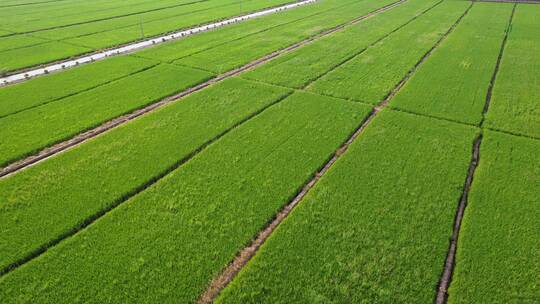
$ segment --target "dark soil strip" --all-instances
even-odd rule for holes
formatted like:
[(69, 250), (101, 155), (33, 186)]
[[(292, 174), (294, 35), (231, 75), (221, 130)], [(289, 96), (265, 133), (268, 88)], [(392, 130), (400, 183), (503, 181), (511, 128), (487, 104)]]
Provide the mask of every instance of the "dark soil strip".
[(483, 110), (482, 115), (482, 119), (480, 123), (480, 127), (482, 127), (485, 120), (485, 116), (489, 109), (491, 102), (494, 85), (499, 71), (501, 62), (503, 57), (507, 42), (510, 30), (511, 30), (513, 20), (516, 8), (517, 8), (517, 4), (514, 4), (512, 11), (505, 33), (496, 64), (495, 69), (489, 84), (486, 99)]
[(211, 281), (207, 288), (198, 300), (198, 304), (208, 304), (213, 302), (219, 294), (234, 278), (238, 273), (251, 259), (268, 238), (281, 223), (302, 200), (339, 158), (347, 151), (349, 147), (364, 131), (378, 114), (382, 110), (386, 107), (391, 100), (410, 78), (423, 62), (427, 60), (432, 53), (454, 29), (467, 14), (472, 6), (472, 2), (465, 12), (435, 44), (431, 49), (427, 51), (424, 55), (396, 86), (389, 93), (383, 101), (376, 105), (368, 116), (340, 148), (339, 147), (327, 163), (323, 165), (321, 169), (315, 173), (310, 181), (302, 187), (294, 198), (277, 213), (272, 221), (262, 230), (259, 233), (249, 245), (241, 250), (229, 265), (225, 267), (221, 273)]
[(364, 16), (355, 19), (346, 23), (320, 33), (314, 36), (294, 44), (286, 48), (272, 53), (249, 63), (243, 66), (225, 73), (191, 88), (140, 109), (113, 119), (99, 126), (84, 132), (66, 141), (60, 142), (42, 150), (36, 154), (15, 162), (7, 166), (0, 170), (0, 178), (2, 178), (63, 151), (78, 145), (105, 132), (164, 106), (203, 89), (213, 84), (217, 83), (263, 64), (279, 56), (290, 52), (315, 40), (339, 31), (349, 25), (360, 21), (397, 6), (405, 2), (407, 0), (401, 0), (376, 10)]
[(512, 23), (517, 3), (513, 8), (501, 47), (495, 69), (492, 76), (485, 99), (485, 103), (480, 124), (480, 133), (473, 143), (472, 156), (462, 194), (459, 201), (455, 217), (453, 230), (443, 270), (438, 284), (437, 293), (434, 302), (437, 304), (445, 304), (448, 300), (448, 289), (451, 283), (453, 273), (455, 266), (455, 259), (459, 234), (464, 213), (467, 206), (468, 197), (475, 171), (479, 161), (479, 153), (483, 135), (483, 123), (490, 104), (493, 89), (500, 65), (506, 44), (507, 39)]
[(143, 184), (132, 190), (114, 202), (110, 205), (84, 220), (83, 222), (57, 237), (28, 255), (11, 264), (0, 270), (0, 277), (12, 271), (36, 258), (44, 253), (50, 248), (55, 246), (66, 239), (78, 233), (131, 198), (144, 191), (167, 175), (180, 167), (198, 154), (203, 151), (209, 146), (233, 130), (259, 115), (267, 109), (281, 102), (293, 93), (292, 91), (274, 102), (255, 112), (206, 142), (195, 150), (166, 169)]
[(474, 141), (471, 161), (468, 170), (468, 172), (455, 216), (453, 232), (451, 238), (443, 273), (439, 282), (435, 303), (442, 304), (447, 302), (448, 294), (448, 288), (450, 284), (455, 263), (455, 257), (457, 246), (457, 242), (462, 221), (463, 216), (467, 203), (468, 197), (475, 171), (479, 161), (479, 152), (482, 139), (482, 134), (480, 134)]

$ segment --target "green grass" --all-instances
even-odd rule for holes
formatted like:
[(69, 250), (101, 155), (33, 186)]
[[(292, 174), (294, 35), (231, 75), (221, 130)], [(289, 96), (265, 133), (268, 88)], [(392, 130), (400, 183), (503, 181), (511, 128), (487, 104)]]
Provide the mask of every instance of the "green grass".
[(444, 34), (458, 19), (471, 4), (466, 1), (446, 1), (436, 7), (360, 55), (324, 76), (309, 87), (310, 91), (332, 96), (370, 103), (376, 103), (382, 100), (414, 66), (422, 57)]
[(540, 207), (538, 199), (540, 195), (540, 154), (540, 141), (487, 131), (481, 145), (479, 165), (476, 170), (467, 208), (465, 214), (459, 239), (456, 266), (450, 290), (449, 303), (538, 303), (540, 296), (538, 288), (540, 284), (540, 250), (540, 240), (537, 235), (540, 230)]
[(293, 27), (295, 26), (294, 22), (313, 17), (342, 7), (349, 6), (352, 1), (345, 1), (338, 3), (334, 1), (323, 1), (314, 5), (308, 5), (300, 8), (249, 20), (243, 22), (232, 24), (214, 31), (208, 31), (183, 39), (170, 41), (153, 48), (150, 48), (137, 52), (137, 56), (169, 62), (213, 48), (222, 46), (237, 40), (247, 37), (252, 37), (257, 34), (263, 32), (268, 33), (276, 28), (288, 26)]
[(209, 282), (299, 189), (350, 134), (370, 109), (361, 105), (304, 93), (297, 93), (228, 134), (187, 163), (139, 195), (128, 201), (86, 229), (51, 249), (40, 257), (0, 279), (0, 295), (7, 303), (24, 301), (66, 303), (82, 302), (90, 298), (96, 302), (194, 302)]
[(22, 35), (20, 36), (13, 36), (2, 38), (0, 38), (0, 52), (13, 49), (21, 48), (27, 46), (39, 44), (47, 42), (47, 40), (41, 39), (27, 35)]
[(57, 101), (69, 96), (103, 85), (117, 79), (122, 78), (150, 67), (157, 64), (157, 61), (140, 59), (129, 56), (120, 56), (109, 60), (96, 62), (95, 64), (89, 64), (57, 73), (41, 77), (18, 84), (11, 85), (0, 89), (0, 119), (4, 116), (18, 112), (44, 104), (53, 101)]
[[(146, 61), (138, 61), (130, 57), (121, 56), (90, 64), (86, 64), (80, 67), (43, 77), (32, 79), (21, 84), (0, 88), (0, 117), (38, 105), (83, 91), (91, 89), (97, 86), (138, 71), (142, 67), (147, 68)], [(294, 21), (309, 17), (315, 14), (321, 14), (336, 7), (336, 2), (324, 2), (319, 5), (309, 5), (300, 9), (295, 9), (240, 23), (216, 30), (203, 33), (137, 52), (135, 56), (148, 58), (166, 62), (209, 48), (255, 33), (265, 31), (276, 26), (294, 26)]]
[(456, 28), (454, 32), (440, 45), (393, 99), (391, 107), (417, 113), (472, 124), (480, 124), (486, 96), (491, 79), (494, 72), (507, 25), (513, 8), (511, 4), (476, 3), (470, 12)]
[(24, 257), (82, 223), (94, 214), (111, 206), (136, 189), (148, 183), (207, 142), (246, 118), (270, 105), (291, 92), (283, 89), (249, 82), (238, 79), (230, 79), (182, 100), (111, 131), (82, 145), (0, 181), (0, 229), (3, 233), (0, 242), (0, 269)]
[(514, 18), (512, 27), (495, 84), (490, 108), (488, 112), (485, 124), (488, 127), (514, 133), (540, 138), (540, 108), (539, 104), (540, 96), (540, 56), (540, 25), (538, 21), (540, 14), (540, 6), (530, 5), (518, 5)]
[(118, 1), (110, 1), (99, 0), (91, 2), (75, 1), (63, 1), (33, 6), (24, 6), (7, 8), (3, 8), (0, 14), (2, 18), (0, 25), (4, 28), (9, 29), (15, 32), (38, 31), (52, 27), (67, 26), (74, 24), (95, 21), (101, 19), (115, 18), (128, 14), (139, 13), (144, 13), (145, 11), (169, 6), (176, 4), (191, 2), (187, 0), (178, 1), (170, 0), (155, 2), (140, 0)]
[(183, 67), (162, 64), (153, 68), (85, 92), (66, 98), (61, 102), (54, 102), (9, 116), (0, 120), (0, 127), (2, 134), (0, 141), (0, 165), (25, 156), (54, 143), (64, 140), (113, 118), (145, 106), (210, 78), (212, 74)]
[(1, 58), (0, 63), (0, 71), (6, 72), (23, 68), (37, 65), (71, 57), (92, 51), (90, 48), (72, 45), (61, 42), (53, 41), (42, 44), (5, 51), (0, 53)]
[(475, 129), (461, 125), (387, 110), (381, 113), (354, 143), (264, 244), (256, 255), (223, 292), (216, 303), (431, 303), (434, 298), (437, 282), (443, 267), (456, 208), (467, 172)]
[[(290, 0), (267, 0), (263, 1), (257, 0), (244, 1), (240, 6), (240, 1), (236, 0), (228, 0), (229, 4), (198, 12), (186, 12), (180, 15), (167, 17), (161, 16), (155, 20), (144, 23), (143, 28), (145, 36), (151, 36), (174, 30), (192, 27), (199, 24), (208, 23), (213, 20), (218, 20), (240, 15), (259, 10), (269, 7), (276, 6), (291, 2)], [(94, 48), (100, 48), (142, 38), (141, 33), (140, 25), (136, 23), (133, 25), (90, 35), (86, 35), (76, 38), (66, 39), (67, 42), (88, 46)]]
[(174, 61), (177, 64), (194, 67), (218, 73), (237, 67), (258, 58), (293, 44), (298, 41), (302, 40), (317, 34), (325, 30), (346, 22), (355, 18), (366, 14), (387, 4), (395, 2), (395, 0), (386, 0), (382, 1), (361, 1), (329, 11), (327, 13), (318, 15), (314, 17), (296, 22), (291, 26), (273, 29), (266, 32), (250, 36), (243, 39), (236, 40), (218, 47), (206, 50)]
[[(435, 4), (437, 1), (412, 0), (388, 11), (349, 27), (337, 33), (325, 37), (292, 52), (279, 57), (262, 66), (244, 74), (242, 77), (273, 84), (296, 88), (302, 88), (327, 72), (349, 57), (359, 53), (368, 46), (392, 31), (402, 26), (412, 18)], [(321, 54), (331, 54), (331, 56), (321, 56)]]
[[(1, 17), (0, 27), (17, 32), (34, 31), (31, 35), (37, 38), (44, 38), (52, 41), (44, 43), (42, 39), (37, 39), (34, 44), (23, 34), (7, 37), (0, 37), (0, 70), (9, 71), (32, 66), (62, 59), (92, 51), (125, 43), (146, 37), (160, 34), (247, 13), (258, 10), (291, 2), (290, 0), (243, 0), (223, 0), (203, 1), (184, 6), (180, 4), (194, 2), (186, 0), (181, 2), (169, 0), (156, 3), (147, 1), (143, 6), (131, 5), (124, 5), (116, 10), (107, 10), (95, 3), (82, 15), (85, 5), (74, 6), (72, 12), (64, 11), (62, 16), (54, 17), (56, 11), (50, 12), (36, 10), (34, 14), (14, 17), (15, 23), (10, 23), (9, 16)], [(27, 46), (6, 51), (16, 45)], [(154, 11), (160, 5), (167, 8)], [(25, 5), (18, 10), (29, 9)], [(97, 12), (92, 12), (92, 8), (99, 8)], [(63, 5), (61, 0), (58, 5)], [(143, 28), (141, 32), (141, 22)]]

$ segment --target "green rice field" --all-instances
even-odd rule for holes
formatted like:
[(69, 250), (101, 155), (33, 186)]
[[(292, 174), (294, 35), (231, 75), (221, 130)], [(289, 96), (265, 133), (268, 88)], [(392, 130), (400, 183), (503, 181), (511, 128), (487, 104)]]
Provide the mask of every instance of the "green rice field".
[[(540, 303), (540, 0), (318, 0), (306, 2), (291, 0), (2, 0), (0, 8), (0, 303), (403, 303), (470, 304)], [(41, 74), (31, 74), (47, 64), (63, 64), (119, 46), (128, 46), (159, 36), (272, 9), (272, 12), (123, 53)], [(1, 81), (19, 73), (27, 73), (22, 81)]]

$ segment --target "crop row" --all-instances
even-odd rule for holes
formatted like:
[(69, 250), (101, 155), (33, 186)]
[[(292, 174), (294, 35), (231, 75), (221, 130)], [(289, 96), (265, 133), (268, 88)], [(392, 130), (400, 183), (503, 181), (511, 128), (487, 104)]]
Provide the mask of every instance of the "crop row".
[[(17, 233), (13, 232), (13, 240), (6, 243), (6, 249), (10, 247), (13, 249), (13, 253), (5, 256), (8, 257), (6, 261), (3, 261), (3, 268), (7, 265), (11, 264), (15, 261), (27, 255), (55, 239), (58, 235), (62, 235), (66, 231), (80, 223), (85, 221), (91, 214), (95, 214), (97, 212), (96, 209), (89, 208), (89, 213), (84, 213), (77, 209), (76, 213), (74, 213), (78, 216), (74, 216), (73, 221), (65, 221), (65, 223), (59, 220), (55, 220), (59, 228), (53, 229), (52, 227), (50, 233), (44, 233), (45, 238), (39, 238), (35, 241), (31, 241), (31, 236), (34, 231), (30, 231), (30, 234), (28, 235), (28, 239), (24, 237), (21, 238)], [(118, 188), (117, 191), (104, 191), (112, 196), (105, 197), (106, 201), (104, 202), (98, 199), (94, 203), (103, 208), (104, 205), (108, 206), (112, 204), (116, 201), (121, 199), (125, 194), (144, 185), (146, 181), (151, 180), (157, 176), (165, 169), (163, 167), (159, 167), (159, 170), (142, 170), (142, 175), (141, 179), (135, 179), (130, 183), (123, 184), (125, 187), (121, 187), (116, 184), (112, 182), (109, 182), (111, 188), (109, 189), (114, 189)], [(233, 92), (237, 91), (242, 94), (251, 94), (248, 92), (241, 92), (243, 91), (235, 86), (237, 86), (246, 90), (250, 90), (254, 91), (253, 95), (246, 95), (246, 98), (253, 96), (252, 99), (256, 99), (258, 95), (263, 95), (261, 94), (256, 94), (257, 91), (261, 91), (263, 89), (256, 90), (257, 86), (248, 85), (244, 82), (240, 82), (238, 80), (231, 83), (238, 85), (227, 85), (221, 86), (219, 85), (213, 88), (209, 88), (207, 93), (200, 95), (194, 95), (197, 96), (205, 96), (203, 97), (193, 97), (202, 99), (206, 98), (210, 98), (207, 96), (217, 96), (213, 98), (216, 99), (221, 96), (227, 96), (232, 93), (227, 92), (228, 90)], [(132, 125), (130, 124), (125, 128), (119, 128), (116, 132), (120, 132), (124, 134), (119, 137), (131, 140), (128, 142), (138, 145), (137, 141), (132, 138), (136, 136), (140, 133), (141, 139), (147, 137), (144, 131), (126, 131), (137, 127), (129, 127)], [(73, 189), (74, 193), (80, 193), (84, 195), (89, 195), (83, 192), (88, 191), (91, 193), (96, 192), (98, 188), (102, 186), (104, 179), (103, 177), (96, 178), (92, 176), (97, 184), (96, 189), (92, 191), (91, 182), (87, 180), (81, 181), (82, 183), (79, 185), (90, 185), (89, 189), (82, 189), (73, 185), (66, 188)], [(31, 212), (25, 212), (29, 214), (33, 213), (34, 215), (30, 216), (27, 222), (30, 223), (39, 221), (40, 216), (42, 216), (42, 212), (38, 211), (42, 208), (39, 204), (33, 207), (36, 208), (35, 213)], [(130, 162), (124, 167), (116, 167), (113, 165), (108, 163), (106, 167), (111, 169), (118, 173), (125, 172), (127, 173), (126, 169), (131, 167), (136, 168), (138, 167), (131, 162)], [(37, 193), (35, 194), (37, 199), (37, 197), (43, 198), (48, 193), (55, 193), (54, 187), (50, 186), (46, 186)], [(64, 163), (63, 167), (70, 167), (66, 162), (61, 160), (66, 156), (60, 154), (60, 156), (49, 161), (45, 162), (45, 164), (52, 162), (58, 163), (58, 165), (52, 165), (51, 169), (58, 167), (60, 163)], [(60, 177), (54, 178), (55, 182), (59, 182), (56, 184), (63, 188), (66, 187), (66, 181), (69, 181), (73, 179), (73, 176), (67, 176), (65, 181), (59, 183)], [(178, 128), (175, 123), (165, 123), (170, 119), (162, 118), (154, 118), (163, 122), (164, 126), (165, 127)], [(196, 122), (202, 120), (199, 118), (189, 118), (189, 114), (186, 114), (184, 119), (180, 119), (178, 122), (185, 123), (194, 119)], [(102, 146), (107, 147), (107, 151), (114, 151), (114, 149), (108, 150), (112, 147), (116, 147), (116, 144), (112, 144), (113, 140), (109, 140)], [(90, 93), (95, 94), (93, 90), (73, 96), (73, 98), (81, 99), (82, 100), (86, 94)], [(165, 135), (154, 135), (155, 137), (156, 143), (163, 143), (164, 138), (166, 138)], [(106, 86), (101, 87), (100, 90), (114, 91), (117, 86), (104, 85)], [(11, 245), (15, 239), (21, 240), (21, 248)], [(133, 151), (133, 148), (126, 147), (124, 150), (129, 155), (134, 154), (138, 154)], [(35, 135), (36, 140), (43, 140), (43, 130)], [(186, 99), (173, 108), (177, 107), (181, 108), (183, 107), (181, 104), (190, 102), (191, 98), (186, 98)], [(228, 110), (233, 112), (231, 113), (236, 113), (234, 107), (241, 108), (241, 105), (231, 104), (230, 105), (232, 108)], [(124, 141), (118, 139), (118, 137), (114, 137), (116, 142), (118, 142), (118, 147), (125, 145)], [(143, 154), (152, 157), (150, 156), (154, 156), (159, 152), (156, 149), (154, 153), (147, 151)], [(64, 104), (59, 102), (57, 107), (65, 108), (66, 106), (69, 107), (72, 102)], [(94, 168), (96, 165), (94, 161), (90, 161), (92, 162), (85, 164), (90, 168)], [(78, 199), (82, 201), (84, 206), (89, 206), (93, 204), (83, 199)], [(216, 105), (213, 105), (216, 109), (216, 115), (224, 110)], [(55, 204), (59, 199), (53, 195), (51, 199), (51, 204)], [(163, 116), (160, 111), (156, 113), (148, 116), (154, 117), (158, 117)], [(110, 173), (102, 168), (97, 166), (97, 171), (103, 171), (105, 175)], [(16, 183), (15, 189), (27, 189), (21, 186), (21, 183)], [(75, 174), (79, 174), (77, 173), (85, 170), (81, 168), (75, 170), (70, 170)], [(176, 152), (176, 161), (182, 158), (180, 153)], [(165, 158), (166, 167), (171, 166), (170, 160), (169, 162)], [(152, 131), (167, 133), (167, 130), (154, 130)], [(31, 183), (38, 184), (42, 184), (44, 181), (35, 181)], [(291, 90), (280, 89), (281, 94)], [(77, 117), (73, 117), (74, 123), (79, 123)], [(131, 132), (135, 134), (131, 136), (126, 136), (127, 132)], [(12, 178), (17, 180), (21, 175), (18, 174)], [(209, 139), (205, 137), (202, 137), (202, 143)], [(125, 81), (129, 81), (130, 77), (125, 79), (118, 81), (120, 82)], [(25, 171), (21, 172), (23, 176), (28, 173)], [(108, 110), (111, 106), (107, 104), (105, 106)], [(70, 116), (66, 115), (64, 119), (70, 119)], [(7, 217), (15, 218), (19, 217), (11, 215)], [(205, 124), (209, 122), (205, 119), (202, 119)], [(167, 79), (171, 76), (165, 75), (166, 77), (161, 79)], [(261, 85), (264, 89), (269, 87), (265, 85)], [(197, 113), (189, 113), (195, 117)], [(143, 121), (150, 119), (151, 118), (142, 118)], [(100, 142), (102, 141), (99, 137), (96, 141)], [(147, 143), (142, 146), (147, 148), (148, 143)], [(107, 138), (113, 135), (105, 135), (106, 139)], [(27, 171), (37, 170), (32, 168)], [(146, 90), (146, 88), (142, 88), (142, 92)], [(203, 115), (202, 109), (199, 115)], [(71, 127), (71, 124), (69, 124), (65, 127)], [(188, 132), (194, 132), (191, 128)], [(142, 74), (147, 73), (145, 72), (138, 74), (135, 76)], [(213, 118), (210, 114), (208, 119)], [(144, 122), (143, 122), (134, 125), (144, 124)], [(6, 190), (5, 193), (10, 193), (10, 191)], [(243, 117), (247, 115), (246, 113), (243, 113)], [(96, 152), (92, 152), (92, 154), (99, 154)], [(65, 208), (59, 205), (58, 205), (59, 208)], [(68, 213), (67, 218), (71, 217)], [(154, 69), (150, 69), (148, 72), (152, 71)], [(173, 146), (177, 149), (180, 149), (176, 146)], [(25, 199), (28, 199), (28, 196), (25, 196)], [(154, 81), (160, 82), (159, 79)], [(201, 143), (197, 142), (200, 147)], [(115, 175), (111, 174), (114, 179)], [(122, 180), (121, 182), (123, 183), (126, 181)], [(18, 196), (13, 194), (9, 194), (14, 196)], [(14, 201), (13, 204), (18, 205)], [(51, 103), (52, 106), (56, 103)], [(15, 127), (19, 124), (14, 124)], [(188, 123), (187, 127), (191, 126)], [(142, 180), (142, 177), (147, 178)], [(33, 197), (33, 194), (28, 195)], [(189, 144), (185, 146), (190, 147)], [(31, 129), (29, 126), (26, 128)], [(264, 99), (260, 101), (257, 102), (264, 101)], [(129, 102), (124, 100), (123, 102)], [(145, 141), (149, 141), (146, 138)], [(97, 158), (103, 158), (102, 156)], [(30, 226), (29, 224), (24, 226)], [(204, 108), (204, 110), (209, 110)], [(163, 155), (161, 156), (167, 158)], [(23, 184), (27, 182), (22, 182)], [(256, 106), (257, 104), (252, 105)], [(18, 115), (12, 116), (14, 117)], [(164, 64), (160, 65), (163, 66)], [(156, 67), (159, 68), (160, 66)], [(181, 143), (185, 144), (184, 142)], [(145, 161), (138, 161), (141, 162)]]
[(491, 105), (485, 122), (487, 127), (514, 133), (540, 138), (540, 108), (538, 104), (540, 97), (540, 58), (540, 24), (538, 20), (540, 13), (540, 6), (534, 5), (525, 5), (519, 4), (516, 10), (511, 30), (503, 56), (499, 73), (495, 83)]
[[(104, 20), (88, 23), (79, 23), (69, 26), (62, 26), (58, 28), (36, 32), (29, 34), (15, 34), (5, 37), (0, 37), (0, 51), (14, 50), (26, 47), (37, 46), (31, 49), (39, 49), (38, 44), (42, 44), (46, 42), (64, 40), (70, 38), (108, 31), (136, 24), (140, 25), (142, 23), (150, 22), (161, 15), (167, 16), (167, 13), (162, 11), (156, 11), (138, 15), (134, 15), (123, 17), (114, 17), (109, 20)], [(178, 8), (168, 10), (169, 13), (176, 13), (176, 14), (193, 12), (197, 11), (197, 6), (185, 6), (182, 2)], [(57, 21), (48, 17), (42, 19), (41, 22), (46, 21), (53, 22)], [(208, 10), (216, 6), (215, 4), (211, 6), (206, 5)], [(10, 28), (10, 24), (3, 24), (4, 28)], [(82, 18), (80, 12), (77, 17)]]
[[(176, 65), (162, 64), (150, 69), (141, 71), (123, 78), (77, 94), (14, 114), (0, 119), (0, 127), (5, 131), (0, 145), (0, 164), (5, 164), (70, 137), (110, 119), (153, 102), (212, 77), (210, 73)], [(247, 63), (251, 60), (318, 33), (323, 29), (335, 26), (337, 22), (332, 14), (321, 14), (311, 22), (304, 23), (302, 18), (299, 22), (287, 23), (280, 27), (273, 27), (264, 33), (267, 39), (284, 40), (288, 43), (252, 45), (243, 51), (244, 55), (234, 62), (240, 65)], [(364, 14), (385, 4), (368, 2), (363, 4), (353, 4), (337, 9), (338, 13), (354, 8), (355, 14)], [(250, 39), (233, 39), (227, 46), (227, 50), (246, 46)], [(34, 80), (21, 84), (28, 93), (36, 88), (31, 85)], [(345, 22), (350, 18), (356, 17), (352, 12), (338, 21)], [(51, 82), (43, 81), (50, 84), (55, 79), (62, 78), (60, 74), (50, 75)], [(288, 39), (289, 32), (298, 30), (302, 33)], [(105, 61), (98, 70), (107, 71), (109, 65)], [(89, 75), (88, 68), (82, 66), (79, 73)], [(76, 79), (78, 74), (74, 72), (70, 75)], [(214, 31), (214, 36), (220, 36), (219, 31)], [(205, 40), (198, 40), (203, 45)], [(41, 99), (39, 103), (45, 103)]]
[[(436, 0), (430, 1), (420, 1), (410, 0), (396, 8), (352, 26), (338, 33), (320, 39), (295, 51), (275, 59), (264, 65), (242, 75), (242, 77), (272, 84), (300, 89), (315, 80), (352, 56), (356, 56), (377, 41), (389, 35), (393, 31), (402, 27), (414, 17), (419, 16), (440, 2)], [(321, 54), (328, 54), (328, 56), (321, 56)]]
[[(56, 302), (75, 302), (90, 297), (96, 301), (124, 302), (128, 300), (146, 302), (193, 302), (215, 274), (221, 270), (234, 256), (298, 190), (351, 133), (369, 111), (367, 106), (304, 93), (296, 93), (229, 133), (205, 149), (191, 160), (140, 194), (130, 199), (79, 233), (50, 249), (41, 256), (0, 279), (0, 294), (3, 299), (15, 302), (27, 299), (45, 299)], [(104, 144), (101, 149), (108, 150), (111, 156), (94, 158), (90, 167), (95, 170), (95, 162), (100, 159), (105, 167), (108, 161), (115, 161), (117, 151)], [(200, 100), (205, 109), (200, 112), (204, 116), (212, 107), (205, 98)], [(155, 120), (150, 129), (165, 125), (159, 120)], [(65, 201), (64, 209), (70, 210), (73, 201)], [(218, 111), (232, 109), (226, 106), (216, 110), (216, 116), (223, 115)], [(257, 99), (242, 99), (247, 106)], [(66, 172), (70, 170), (63, 161), (62, 166)], [(197, 121), (197, 117), (189, 116), (189, 121)], [(141, 134), (135, 130), (130, 130), (130, 134)], [(188, 105), (186, 101), (173, 106)], [(156, 161), (152, 159), (136, 166)], [(63, 183), (63, 189), (72, 188)], [(108, 184), (97, 182), (98, 187)], [(174, 139), (182, 136), (170, 134)], [(57, 199), (53, 204), (59, 209)], [(151, 137), (142, 138), (144, 143)], [(245, 95), (244, 88), (238, 91)], [(120, 153), (130, 154), (127, 150)]]
[(540, 206), (537, 201), (540, 196), (540, 141), (488, 131), (486, 130), (480, 151), (480, 162), (475, 174), (459, 239), (455, 273), (450, 290), (449, 303), (536, 303), (540, 296), (538, 289), (540, 266), (536, 261), (540, 260), (540, 240), (537, 235), (540, 230)]
[(487, 91), (494, 71), (511, 13), (513, 5), (504, 4), (476, 3), (468, 14), (455, 30), (433, 53), (429, 60), (425, 62), (394, 98), (391, 107), (416, 113), (472, 124), (479, 124), (481, 120)]
[(448, 239), (451, 234), (456, 204), (460, 196), (470, 157), (470, 145), (477, 131), (471, 127), (404, 113), (383, 110), (326, 174), (321, 179), (304, 200), (283, 222), (223, 293), (216, 303), (309, 303), (333, 301), (343, 303), (427, 303), (433, 300), (448, 246)]
[[(383, 1), (373, 1), (349, 2), (349, 4), (296, 22), (291, 26), (273, 28), (267, 31), (258, 33), (229, 42), (205, 49), (195, 53), (187, 55), (173, 61), (173, 63), (193, 67), (218, 73), (240, 66), (245, 63), (272, 52), (273, 50), (285, 48), (295, 42), (317, 34), (323, 30), (337, 26), (355, 18), (366, 14), (379, 8), (394, 2), (396, 0), (385, 0)], [(144, 53), (142, 56), (148, 56), (155, 59), (161, 59)]]
[(70, 70), (45, 77), (41, 77), (19, 84), (10, 86), (0, 89), (0, 118), (48, 103), (53, 101), (57, 101), (75, 94), (93, 89), (116, 80), (124, 78), (142, 71), (159, 63), (156, 61), (139, 59), (129, 56), (122, 56), (86, 65)]
[[(79, 93), (110, 82), (115, 79), (126, 77), (147, 67), (148, 61), (140, 60), (127, 56), (122, 56), (68, 70), (64, 72), (42, 77), (0, 89), (0, 103), (3, 107), (0, 111), (0, 117), (48, 102)], [(139, 52), (137, 56), (156, 58), (164, 62), (170, 62), (177, 58), (171, 58), (167, 55), (182, 56), (192, 54), (204, 49), (213, 47), (258, 33), (267, 31), (276, 27), (286, 26), (295, 22), (324, 12), (336, 6), (323, 4), (285, 12), (278, 15), (273, 15), (222, 28), (217, 31), (209, 32), (187, 38), (180, 41), (161, 45), (157, 47)], [(177, 44), (180, 48), (176, 49)]]
[(124, 197), (147, 184), (178, 162), (198, 149), (202, 145), (247, 117), (269, 106), (291, 92), (280, 88), (231, 79), (188, 97), (182, 102), (173, 104), (105, 134), (87, 143), (0, 181), (2, 239), (0, 269), (28, 255), (76, 227), (101, 210), (106, 210)]
[[(178, 29), (190, 27), (199, 24), (248, 12), (286, 3), (288, 0), (273, 0), (269, 1), (251, 0), (242, 4), (242, 12), (239, 11), (239, 2), (235, 0), (221, 0), (219, 1), (207, 1), (188, 6), (181, 6), (174, 9), (178, 12), (170, 12), (170, 17), (162, 11), (151, 12), (153, 20), (142, 23), (140, 16), (130, 16), (123, 18), (115, 18), (109, 21), (102, 21), (103, 24), (84, 24), (32, 34), (38, 40), (34, 43), (26, 36), (12, 36), (0, 38), (0, 46), (9, 47), (18, 44), (18, 48), (4, 51), (0, 53), (3, 59), (0, 68), (5, 72), (57, 60), (124, 43)], [(208, 6), (199, 9), (194, 6)]]
[(79, 133), (125, 113), (138, 109), (193, 86), (212, 77), (210, 73), (183, 67), (165, 64), (161, 64), (130, 76), (73, 96), (67, 97), (60, 102), (54, 102), (5, 117), (0, 120), (0, 129), (2, 129), (2, 138), (0, 142), (0, 164), (6, 164), (16, 159), (38, 151), (50, 144), (70, 138)]
[(130, 14), (140, 14), (150, 10), (162, 9), (177, 5), (182, 5), (193, 1), (181, 0), (180, 2), (172, 0), (159, 1), (158, 3), (145, 0), (131, 0), (123, 2), (98, 0), (90, 3), (82, 1), (63, 1), (52, 3), (23, 7), (4, 8), (0, 13), (2, 20), (2, 27), (9, 28), (15, 33), (33, 31), (38, 31), (52, 27), (69, 26), (73, 24), (90, 22), (103, 19), (118, 18)]
[(309, 86), (308, 90), (320, 94), (369, 103), (377, 103), (382, 100), (388, 95), (392, 88), (396, 86), (407, 72), (412, 69), (415, 65), (445, 34), (460, 18), (471, 4), (464, 1), (446, 1), (436, 7), (362, 53), (322, 77)]

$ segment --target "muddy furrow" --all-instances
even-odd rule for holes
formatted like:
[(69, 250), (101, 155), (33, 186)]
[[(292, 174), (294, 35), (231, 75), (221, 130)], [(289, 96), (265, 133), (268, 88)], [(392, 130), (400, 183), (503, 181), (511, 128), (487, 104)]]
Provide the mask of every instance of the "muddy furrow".
[(272, 221), (262, 230), (257, 235), (249, 245), (241, 250), (228, 266), (224, 268), (222, 272), (212, 280), (207, 288), (198, 300), (198, 304), (208, 304), (213, 302), (219, 294), (234, 278), (243, 267), (248, 263), (258, 250), (281, 223), (302, 200), (324, 175), (339, 159), (346, 152), (350, 146), (364, 131), (378, 114), (388, 105), (391, 100), (410, 78), (418, 69), (422, 63), (426, 61), (432, 53), (456, 27), (467, 14), (472, 7), (472, 3), (467, 9), (441, 38), (434, 44), (402, 79), (389, 93), (383, 101), (376, 105), (367, 117), (346, 141), (335, 152), (328, 162), (323, 165), (321, 169), (314, 174), (311, 180), (302, 187), (294, 198), (277, 213)]
[(92, 129), (86, 131), (68, 140), (60, 142), (42, 150), (36, 154), (30, 156), (9, 165), (0, 170), (0, 179), (10, 175), (22, 169), (44, 160), (56, 154), (78, 145), (107, 131), (124, 124), (143, 115), (147, 114), (168, 104), (190, 95), (209, 86), (252, 69), (265, 63), (279, 56), (290, 52), (316, 40), (341, 30), (345, 27), (393, 8), (407, 1), (408, 0), (399, 0), (399, 1), (378, 9), (366, 15), (357, 18), (296, 43), (288, 47), (274, 52), (249, 63), (241, 67), (234, 69), (209, 80), (172, 96), (170, 96), (160, 101), (108, 121)]
[(506, 45), (507, 40), (517, 5), (515, 4), (512, 11), (505, 33), (493, 74), (489, 84), (482, 115), (481, 121), (479, 125), (480, 129), (480, 133), (473, 143), (472, 152), (472, 157), (469, 166), (468, 172), (460, 199), (458, 204), (454, 221), (453, 231), (450, 240), (449, 247), (445, 261), (443, 270), (438, 284), (436, 296), (434, 302), (437, 304), (446, 304), (448, 300), (448, 289), (451, 283), (452, 277), (456, 262), (455, 260), (459, 235), (464, 214), (468, 201), (468, 197), (472, 183), (475, 171), (479, 163), (480, 149), (483, 137), (483, 124), (491, 102), (493, 88), (499, 71), (500, 65)]

